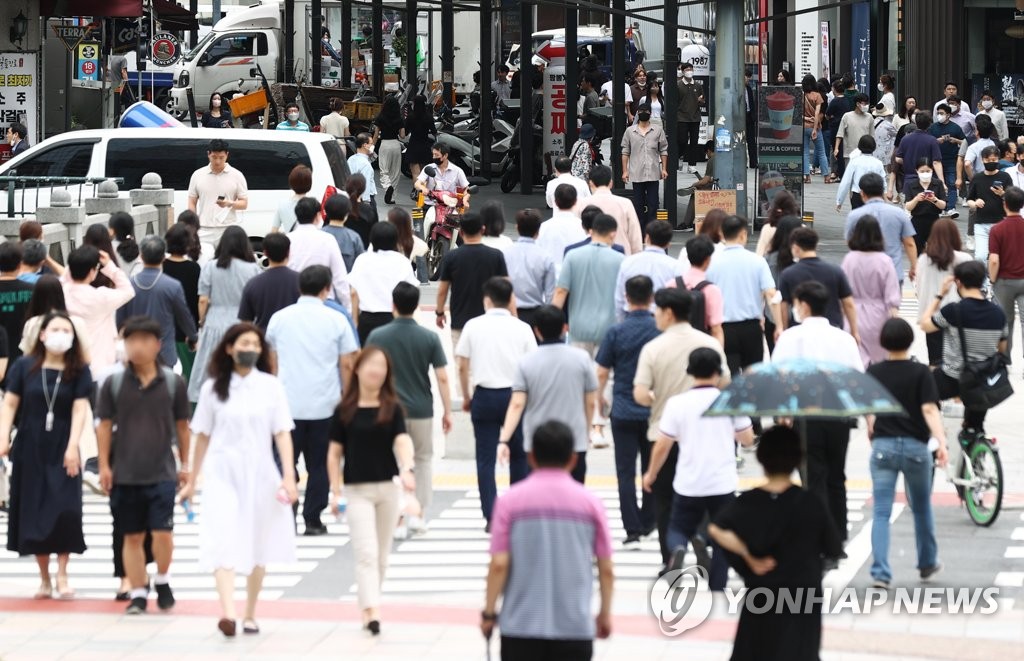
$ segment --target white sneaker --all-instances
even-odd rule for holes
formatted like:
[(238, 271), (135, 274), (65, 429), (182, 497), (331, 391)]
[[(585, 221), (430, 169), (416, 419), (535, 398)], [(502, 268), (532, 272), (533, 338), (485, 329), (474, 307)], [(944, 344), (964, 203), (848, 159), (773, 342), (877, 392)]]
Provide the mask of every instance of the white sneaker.
[(98, 475), (91, 471), (82, 471), (83, 485), (96, 495), (107, 495), (100, 485)]
[(595, 429), (590, 432), (590, 441), (594, 449), (604, 449), (609, 447), (610, 445), (603, 432)]
[(395, 527), (393, 535), (393, 539), (400, 541), (409, 539), (410, 535), (409, 527), (404, 522)]
[(424, 534), (427, 530), (427, 526), (425, 521), (422, 517), (410, 516), (408, 519), (408, 531), (413, 535), (419, 535)]
[(964, 251), (968, 252), (969, 254), (973, 254), (975, 247), (975, 238), (972, 236), (965, 236), (963, 241), (964, 247)]

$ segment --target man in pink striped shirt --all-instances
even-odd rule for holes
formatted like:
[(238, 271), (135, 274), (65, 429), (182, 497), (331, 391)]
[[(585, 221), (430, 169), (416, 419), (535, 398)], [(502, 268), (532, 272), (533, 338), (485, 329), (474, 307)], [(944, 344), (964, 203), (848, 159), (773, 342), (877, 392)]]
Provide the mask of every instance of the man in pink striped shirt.
[[(68, 271), (71, 281), (63, 284), (67, 311), (83, 320), (90, 340), (91, 369), (94, 379), (100, 383), (117, 361), (116, 346), (118, 335), (115, 318), (116, 310), (135, 297), (135, 291), (125, 273), (113, 262), (108, 254), (91, 246), (82, 246), (72, 251), (68, 257)], [(114, 287), (94, 287), (90, 284), (100, 272), (112, 281)]]

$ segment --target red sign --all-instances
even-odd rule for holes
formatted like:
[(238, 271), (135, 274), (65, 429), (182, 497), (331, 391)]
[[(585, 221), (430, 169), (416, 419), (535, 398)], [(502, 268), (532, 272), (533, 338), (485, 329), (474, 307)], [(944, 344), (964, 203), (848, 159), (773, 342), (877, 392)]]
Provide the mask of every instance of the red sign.
[(549, 40), (544, 42), (537, 48), (536, 53), (550, 62), (556, 58), (566, 58), (566, 49), (564, 44), (553, 42)]
[(92, 75), (96, 73), (96, 66), (95, 62), (91, 61), (86, 61), (82, 63), (82, 72), (87, 75)]

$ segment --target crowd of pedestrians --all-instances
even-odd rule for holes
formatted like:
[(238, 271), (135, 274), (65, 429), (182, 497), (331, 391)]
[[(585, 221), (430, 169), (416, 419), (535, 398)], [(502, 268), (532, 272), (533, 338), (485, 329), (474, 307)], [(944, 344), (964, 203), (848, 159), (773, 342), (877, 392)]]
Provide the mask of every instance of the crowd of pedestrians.
[[(460, 215), (461, 244), (439, 263), (434, 325), (452, 333), (449, 353), (438, 331), (418, 323), (417, 241), (409, 214), (395, 206), (377, 223), (372, 153), (378, 143), (385, 203), (393, 204), (405, 129), (395, 104), (385, 104), (373, 134), (356, 135), (346, 190), (322, 201), (309, 197), (311, 172), (298, 165), (288, 179), (292, 191), (256, 254), (236, 215), (247, 207), (248, 188), (223, 139), (209, 144), (208, 163), (191, 176), (188, 209), (163, 236), (134, 237), (135, 221), (125, 214), (91, 228), (63, 266), (47, 258), (37, 237), (0, 244), (0, 344), (5, 394), (0, 412), (0, 453), (13, 459), (7, 548), (38, 560), (38, 599), (72, 597), (68, 557), (84, 552), (82, 481), (110, 497), (117, 596), (132, 615), (146, 612), (151, 588), (161, 611), (172, 608), (173, 509), (202, 493), (199, 565), (215, 575), (224, 636), (259, 633), (256, 609), (267, 564), (295, 561), (295, 535), (328, 535), (324, 512), (346, 513), (352, 538), (358, 601), (365, 630), (381, 634), (383, 584), (394, 539), (426, 532), (432, 503), (434, 430), (451, 431), (454, 413), (447, 354), (454, 356), (462, 405), (472, 423), (483, 529), (492, 536), (482, 631), (501, 630), (504, 650), (590, 659), (592, 638), (609, 634), (613, 549), (632, 550), (656, 533), (662, 562), (652, 575), (681, 568), (688, 548), (708, 570), (711, 590), (724, 589), (730, 563), (748, 584), (812, 586), (842, 558), (847, 532), (845, 470), (853, 420), (810, 420), (803, 428), (806, 456), (785, 422), (766, 429), (759, 418), (702, 416), (730, 381), (756, 363), (806, 359), (869, 372), (888, 387), (910, 415), (869, 418), (874, 503), (872, 579), (881, 588), (895, 580), (888, 559), (888, 522), (899, 472), (912, 496), (920, 578), (929, 579), (942, 569), (927, 495), (932, 477), (921, 465), (948, 461), (940, 402), (958, 396), (964, 364), (1010, 351), (1016, 305), (1024, 315), (1023, 161), (1002, 169), (1003, 149), (981, 143), (995, 134), (987, 116), (967, 122), (954, 91), (936, 106), (936, 121), (906, 103), (899, 116), (910, 129), (898, 147), (880, 146), (876, 136), (892, 125), (894, 98), (882, 99), (873, 114), (863, 93), (834, 128), (822, 121), (832, 107), (807, 79), (804, 113), (805, 144), (815, 146), (822, 174), (833, 180), (823, 133), (841, 162), (836, 208), (852, 202), (842, 230), (850, 249), (839, 265), (818, 257), (819, 233), (803, 225), (793, 196), (780, 192), (756, 242), (748, 219), (713, 209), (675, 257), (670, 252), (674, 227), (652, 215), (667, 164), (667, 141), (657, 88), (648, 84), (623, 141), (623, 171), (635, 190), (633, 203), (611, 193), (611, 168), (596, 164), (582, 180), (567, 157), (558, 158), (546, 195), (551, 214), (524, 208), (515, 214), (517, 241), (506, 238), (501, 206)], [(612, 541), (603, 506), (585, 487), (589, 454), (612, 442), (625, 538)], [(929, 366), (910, 361), (913, 327), (897, 317), (909, 280), (918, 296)], [(803, 521), (776, 557), (756, 557), (751, 550), (768, 548), (758, 516)], [(768, 483), (738, 498), (739, 446), (755, 446)], [(951, 216), (965, 175), (975, 243), (972, 259)], [(692, 147), (690, 113), (704, 94), (683, 69), (685, 146)], [(960, 441), (984, 435), (985, 410), (966, 410)], [(742, 619), (737, 650), (774, 636)], [(247, 603), (240, 620), (233, 597), (236, 573), (247, 577)], [(418, 177), (418, 185), (448, 174), (445, 149), (433, 149), (439, 167)], [(594, 559), (602, 594), (596, 622), (590, 614)], [(507, 467), (513, 488), (498, 498), (495, 473)], [(811, 619), (805, 644), (816, 649), (821, 632)], [(290, 112), (281, 130), (305, 130)], [(799, 466), (804, 492), (789, 480)]]

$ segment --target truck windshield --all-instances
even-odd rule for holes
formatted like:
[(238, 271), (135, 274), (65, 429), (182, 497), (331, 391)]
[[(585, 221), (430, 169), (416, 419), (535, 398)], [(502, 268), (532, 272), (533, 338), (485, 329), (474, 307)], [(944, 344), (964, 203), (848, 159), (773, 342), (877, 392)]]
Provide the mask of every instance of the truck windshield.
[(184, 61), (191, 61), (197, 57), (203, 50), (209, 42), (213, 40), (216, 35), (214, 32), (210, 32), (197, 43), (196, 47), (192, 49), (183, 56)]

